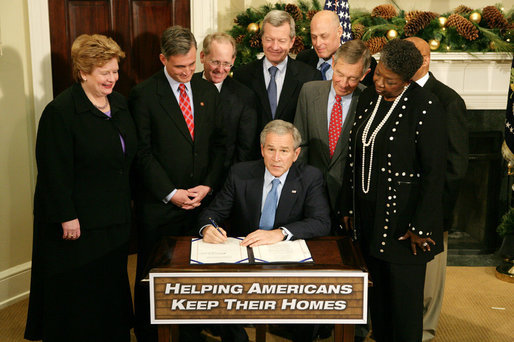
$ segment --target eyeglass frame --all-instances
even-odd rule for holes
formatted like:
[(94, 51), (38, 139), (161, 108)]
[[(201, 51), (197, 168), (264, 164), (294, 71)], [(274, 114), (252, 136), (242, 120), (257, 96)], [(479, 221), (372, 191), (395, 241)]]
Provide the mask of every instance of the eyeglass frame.
[(206, 61), (210, 64), (210, 65), (214, 67), (218, 67), (220, 66), (224, 68), (225, 69), (231, 69), (233, 66), (234, 65), (227, 62), (221, 62), (218, 60), (210, 60), (210, 59)]

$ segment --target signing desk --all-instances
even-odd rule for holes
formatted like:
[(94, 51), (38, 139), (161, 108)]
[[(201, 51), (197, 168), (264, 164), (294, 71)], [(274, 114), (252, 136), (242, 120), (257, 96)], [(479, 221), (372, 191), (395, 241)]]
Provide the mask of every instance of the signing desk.
[(178, 324), (255, 324), (257, 328), (257, 341), (265, 341), (266, 323), (290, 324), (315, 323), (335, 324), (335, 341), (353, 341), (354, 324), (365, 323), (367, 319), (367, 294), (368, 280), (365, 266), (360, 252), (348, 237), (324, 237), (306, 241), (314, 263), (283, 263), (190, 265), (191, 237), (169, 237), (162, 240), (155, 253), (149, 274), (150, 280), (151, 318), (152, 324), (159, 324), (159, 342), (169, 342), (171, 336), (177, 342)]

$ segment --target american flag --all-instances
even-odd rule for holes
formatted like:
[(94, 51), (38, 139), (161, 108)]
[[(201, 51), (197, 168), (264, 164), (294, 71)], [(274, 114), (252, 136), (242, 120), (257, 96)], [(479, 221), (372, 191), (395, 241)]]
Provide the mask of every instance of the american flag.
[(341, 38), (341, 44), (347, 41), (352, 40), (352, 34), (350, 17), (348, 0), (326, 0), (325, 2), (324, 9), (334, 11), (338, 14), (340, 23), (342, 27), (343, 31)]

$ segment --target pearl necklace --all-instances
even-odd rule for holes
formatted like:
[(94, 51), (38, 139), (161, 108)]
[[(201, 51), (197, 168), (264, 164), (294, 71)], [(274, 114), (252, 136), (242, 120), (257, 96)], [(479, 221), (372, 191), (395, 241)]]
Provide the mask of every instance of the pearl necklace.
[(106, 101), (105, 105), (101, 106), (99, 106), (93, 103), (93, 105), (101, 111), (103, 111), (109, 104), (109, 102), (107, 98), (106, 97)]
[[(408, 85), (404, 87), (404, 88), (401, 94), (397, 96), (393, 103), (391, 107), (385, 116), (368, 138), (368, 134), (377, 112), (382, 98), (380, 94), (378, 99), (370, 118), (364, 128), (362, 136), (362, 142), (363, 146), (362, 153), (362, 167), (361, 171), (362, 175), (361, 180), (361, 184), (363, 193), (367, 194), (369, 192), (372, 168), (374, 148), (375, 140), (382, 127), (383, 127), (392, 113), (408, 87)], [(370, 147), (370, 159), (367, 177), (367, 182), (366, 179), (365, 171), (366, 151), (367, 147)]]

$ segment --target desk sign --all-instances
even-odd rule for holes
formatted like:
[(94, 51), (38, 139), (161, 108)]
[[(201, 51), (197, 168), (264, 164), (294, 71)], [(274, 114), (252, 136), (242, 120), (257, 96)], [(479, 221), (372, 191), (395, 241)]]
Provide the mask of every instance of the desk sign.
[(263, 272), (202, 272), (150, 273), (151, 324), (236, 323), (315, 323), (352, 324), (367, 323), (367, 295), (368, 273), (357, 271), (267, 271)]

